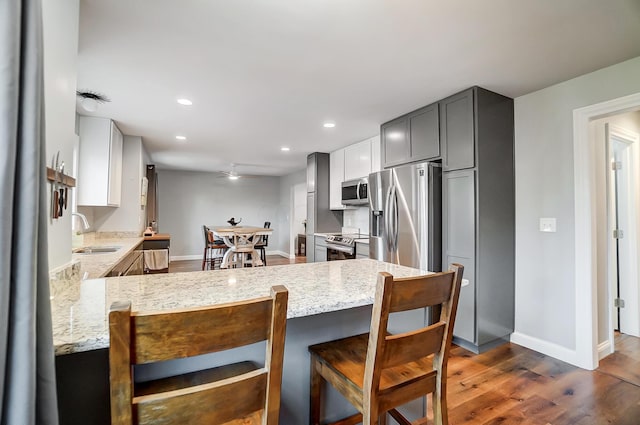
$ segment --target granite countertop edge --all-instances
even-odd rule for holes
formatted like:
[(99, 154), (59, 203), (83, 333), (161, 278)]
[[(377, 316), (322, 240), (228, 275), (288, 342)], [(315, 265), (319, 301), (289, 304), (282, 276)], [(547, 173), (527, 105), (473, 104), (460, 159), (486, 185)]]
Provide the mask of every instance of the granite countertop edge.
[(369, 259), (350, 260), (250, 268), (89, 279), (59, 289), (51, 301), (54, 347), (56, 355), (60, 355), (109, 348), (108, 313), (110, 305), (116, 301), (131, 301), (133, 311), (162, 311), (240, 301), (268, 295), (271, 286), (282, 284), (289, 289), (288, 320), (354, 308), (373, 304), (378, 272), (385, 271), (399, 277), (426, 274), (426, 271)]

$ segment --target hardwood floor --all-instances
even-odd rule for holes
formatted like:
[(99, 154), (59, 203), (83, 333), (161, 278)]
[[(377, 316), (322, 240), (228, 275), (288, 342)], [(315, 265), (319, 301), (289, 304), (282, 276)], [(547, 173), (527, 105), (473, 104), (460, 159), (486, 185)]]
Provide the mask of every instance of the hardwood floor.
[(450, 424), (490, 425), (505, 424), (542, 425), (582, 425), (603, 424), (640, 425), (640, 385), (638, 381), (640, 354), (640, 339), (623, 335), (616, 335), (616, 353), (602, 360), (600, 368), (595, 371), (587, 371), (514, 344), (507, 344), (480, 355), (475, 355), (459, 347), (454, 348), (449, 362), (448, 381), (448, 402)]
[[(513, 344), (506, 344), (480, 355), (476, 355), (457, 346), (452, 349), (448, 371), (448, 391), (449, 421), (451, 425), (602, 425), (606, 424), (623, 425), (640, 425), (640, 339), (617, 333), (615, 339), (616, 352), (602, 360), (598, 369), (594, 371), (584, 370), (520, 346)], [(201, 260), (171, 261), (170, 272), (196, 271), (201, 269)], [(278, 256), (267, 256), (267, 265), (291, 264), (306, 261), (305, 257), (297, 257), (294, 261)]]

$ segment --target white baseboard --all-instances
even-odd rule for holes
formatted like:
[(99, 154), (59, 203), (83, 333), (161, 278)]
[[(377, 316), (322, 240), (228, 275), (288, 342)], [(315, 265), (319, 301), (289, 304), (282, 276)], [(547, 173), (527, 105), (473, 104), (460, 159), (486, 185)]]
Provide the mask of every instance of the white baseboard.
[[(196, 254), (194, 255), (171, 256), (170, 259), (172, 261), (196, 260), (202, 260), (202, 254)], [(278, 255), (287, 258), (296, 258), (294, 257), (296, 256), (292, 257), (287, 253), (279, 250), (270, 251), (266, 250), (266, 255)]]
[(195, 255), (173, 256), (170, 257), (171, 262), (172, 261), (197, 260), (202, 260), (203, 257), (202, 254), (197, 254)]
[(562, 346), (517, 332), (511, 333), (510, 341), (514, 343), (530, 349), (576, 366), (581, 367), (578, 363), (577, 358), (578, 360), (577, 352)]
[(613, 348), (611, 343), (612, 342), (608, 340), (603, 342), (598, 345), (598, 359), (600, 360), (609, 355), (613, 353)]

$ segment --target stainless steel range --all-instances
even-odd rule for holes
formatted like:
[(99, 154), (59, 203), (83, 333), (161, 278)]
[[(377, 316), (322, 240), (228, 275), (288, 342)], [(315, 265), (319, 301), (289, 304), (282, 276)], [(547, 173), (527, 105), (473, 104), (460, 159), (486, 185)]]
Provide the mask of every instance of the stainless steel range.
[(356, 259), (355, 240), (354, 236), (344, 235), (327, 235), (325, 239), (327, 250), (327, 261), (331, 261), (349, 259)]

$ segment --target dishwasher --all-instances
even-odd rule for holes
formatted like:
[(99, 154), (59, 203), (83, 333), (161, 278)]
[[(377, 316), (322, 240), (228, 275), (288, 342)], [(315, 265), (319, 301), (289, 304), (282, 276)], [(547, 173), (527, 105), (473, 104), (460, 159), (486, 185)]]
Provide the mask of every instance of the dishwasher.
[(142, 250), (135, 250), (130, 253), (121, 261), (113, 268), (109, 275), (111, 277), (134, 275), (142, 275), (144, 272), (144, 260)]

